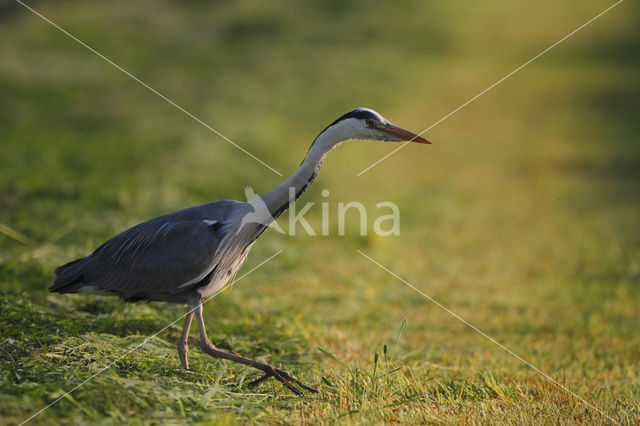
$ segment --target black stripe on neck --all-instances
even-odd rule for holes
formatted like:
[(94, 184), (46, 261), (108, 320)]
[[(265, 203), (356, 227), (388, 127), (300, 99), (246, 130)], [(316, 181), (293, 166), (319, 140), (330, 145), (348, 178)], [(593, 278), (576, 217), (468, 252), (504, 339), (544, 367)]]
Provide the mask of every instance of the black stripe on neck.
[(289, 208), (291, 204), (297, 200), (310, 186), (316, 178), (322, 165), (321, 161), (316, 167), (314, 171), (305, 184), (298, 189), (295, 194), (293, 200), (287, 199), (287, 201), (274, 212), (271, 213), (275, 220), (276, 219)]

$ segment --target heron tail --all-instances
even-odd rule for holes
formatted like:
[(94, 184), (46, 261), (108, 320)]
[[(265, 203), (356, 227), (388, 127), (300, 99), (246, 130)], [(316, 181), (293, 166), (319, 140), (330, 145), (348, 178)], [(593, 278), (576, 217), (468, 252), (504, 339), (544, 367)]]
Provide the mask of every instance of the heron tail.
[(86, 256), (63, 265), (59, 267), (55, 270), (56, 278), (53, 285), (48, 290), (52, 292), (67, 293), (75, 293), (82, 287), (86, 285), (83, 281), (83, 275), (85, 264)]

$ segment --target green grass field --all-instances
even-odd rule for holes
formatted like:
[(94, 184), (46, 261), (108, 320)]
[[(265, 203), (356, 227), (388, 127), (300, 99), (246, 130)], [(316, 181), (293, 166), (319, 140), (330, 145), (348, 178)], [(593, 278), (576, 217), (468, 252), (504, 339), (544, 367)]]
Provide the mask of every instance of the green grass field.
[[(395, 237), (359, 236), (356, 215), (349, 217), (346, 236), (340, 236), (332, 213), (329, 236), (284, 235), (269, 230), (253, 248), (241, 275), (282, 249), (281, 253), (204, 306), (209, 336), (219, 347), (283, 367), (321, 392), (300, 399), (272, 380), (252, 389), (247, 386), (259, 373), (200, 353), (195, 325), (192, 329), (190, 359), (193, 371), (182, 371), (175, 346), (181, 321), (131, 351), (186, 311), (183, 307), (160, 304), (126, 304), (110, 297), (48, 294), (56, 266), (84, 255), (127, 226), (180, 208), (226, 198), (241, 199), (248, 184), (262, 195), (282, 179), (17, 3), (2, 0), (0, 14), (0, 423), (18, 424), (110, 364), (115, 363), (30, 421), (35, 424), (289, 423), (434, 423), (587, 424), (640, 422), (640, 60), (640, 7), (633, 1), (624, 2), (427, 133), (433, 146), (408, 146), (359, 177), (355, 175), (394, 148), (391, 144), (350, 142), (331, 152), (316, 183), (297, 203), (316, 202), (306, 218), (319, 231), (323, 200), (334, 213), (339, 202), (360, 201), (374, 214), (376, 202), (394, 201), (401, 210), (401, 235)], [(612, 4), (608, 2), (421, 2), (193, 2), (59, 1), (28, 4), (287, 176), (298, 165), (316, 134), (342, 113), (360, 105), (374, 108), (398, 125), (419, 132)], [(574, 397), (358, 253), (366, 254), (597, 407), (604, 415)]]

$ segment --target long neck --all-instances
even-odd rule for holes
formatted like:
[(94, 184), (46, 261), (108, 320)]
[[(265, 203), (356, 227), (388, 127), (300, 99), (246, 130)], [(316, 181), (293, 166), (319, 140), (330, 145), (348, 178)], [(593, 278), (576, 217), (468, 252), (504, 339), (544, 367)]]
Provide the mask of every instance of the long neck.
[(271, 215), (274, 219), (278, 217), (285, 211), (307, 190), (316, 177), (329, 150), (330, 150), (340, 142), (335, 133), (328, 129), (317, 137), (300, 166), (290, 177), (281, 184), (261, 197), (268, 209)]

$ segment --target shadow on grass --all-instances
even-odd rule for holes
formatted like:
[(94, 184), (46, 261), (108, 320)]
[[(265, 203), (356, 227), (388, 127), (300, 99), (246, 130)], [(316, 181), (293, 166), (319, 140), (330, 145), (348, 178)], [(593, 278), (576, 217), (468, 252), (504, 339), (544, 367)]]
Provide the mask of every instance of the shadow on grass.
[(72, 335), (80, 335), (88, 332), (113, 334), (122, 337), (133, 334), (143, 334), (157, 332), (163, 325), (159, 319), (136, 319), (118, 318), (112, 303), (102, 303), (96, 300), (82, 303), (72, 303), (56, 304), (51, 297), (43, 304), (35, 304), (22, 293), (14, 292), (5, 292), (0, 297), (0, 320), (4, 328), (3, 336), (5, 340), (9, 339), (34, 347), (43, 346)]
[[(166, 350), (158, 361), (170, 367), (179, 367), (175, 345), (183, 323), (182, 318), (165, 330), (169, 322), (178, 318), (187, 310), (176, 306), (133, 305), (122, 302), (115, 298), (90, 297), (86, 300), (67, 298), (49, 297), (46, 304), (35, 304), (22, 293), (6, 292), (0, 295), (0, 324), (3, 329), (3, 340), (0, 344), (0, 363), (20, 363), (21, 358), (57, 350), (62, 345), (67, 351), (76, 347), (85, 346), (85, 351), (92, 352), (92, 345), (86, 346), (85, 342), (111, 341), (116, 349), (145, 341), (161, 341)], [(226, 322), (216, 324), (216, 334), (208, 333), (221, 349), (242, 353), (250, 358), (271, 355), (285, 363), (297, 363), (306, 354), (297, 349), (307, 346), (298, 337), (292, 337), (279, 327), (271, 325), (273, 318), (263, 318), (260, 324)], [(236, 318), (251, 318), (251, 314), (240, 312), (242, 308), (226, 301), (218, 314), (227, 318), (233, 311)], [(197, 341), (192, 336), (190, 358), (199, 353)], [(118, 354), (115, 349), (110, 357), (116, 358)], [(175, 355), (175, 359), (164, 358)], [(102, 348), (97, 348), (96, 352), (101, 352)], [(159, 332), (158, 336), (149, 339)]]

